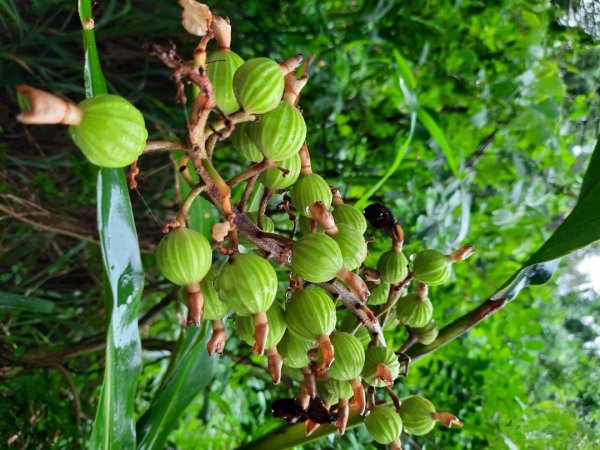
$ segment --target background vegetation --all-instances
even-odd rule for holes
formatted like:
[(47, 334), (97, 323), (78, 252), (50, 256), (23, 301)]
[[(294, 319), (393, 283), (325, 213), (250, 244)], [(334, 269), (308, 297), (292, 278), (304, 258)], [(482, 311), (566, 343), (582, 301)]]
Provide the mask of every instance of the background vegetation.
[[(574, 206), (598, 131), (598, 29), (590, 18), (597, 12), (591, 4), (515, 0), (402, 2), (384, 1), (252, 1), (209, 4), (216, 13), (229, 16), (233, 25), (233, 49), (243, 57), (264, 56), (281, 59), (295, 53), (316, 54), (310, 80), (302, 97), (314, 167), (351, 202), (359, 201), (397, 161), (398, 166), (371, 198), (390, 206), (408, 234), (407, 254), (430, 246), (446, 251), (470, 241), (480, 250), (475, 258), (457, 267), (451, 284), (432, 290), (437, 323), (446, 324), (488, 298), (538, 248)], [(24, 127), (16, 123), (15, 84), (27, 83), (80, 101), (83, 97), (81, 30), (73, 2), (62, 0), (29, 1), (0, 0), (0, 159), (1, 263), (0, 334), (0, 446), (13, 442), (18, 448), (79, 447), (90, 435), (104, 374), (104, 336), (106, 325), (102, 261), (96, 233), (96, 170), (81, 157), (62, 130), (50, 127)], [(591, 448), (600, 440), (599, 288), (576, 269), (583, 263), (599, 266), (596, 246), (563, 259), (551, 283), (523, 291), (515, 301), (467, 335), (412, 366), (410, 376), (396, 384), (400, 395), (422, 392), (441, 409), (453, 411), (466, 423), (462, 430), (437, 429), (425, 437), (405, 440), (403, 448), (556, 448)], [(186, 109), (174, 103), (175, 90), (162, 63), (148, 55), (151, 43), (176, 43), (180, 55), (189, 55), (196, 43), (180, 26), (177, 2), (148, 1), (102, 1), (94, 8), (99, 54), (110, 91), (127, 97), (144, 112), (151, 138), (173, 138), (185, 135)], [(274, 388), (260, 358), (233, 337), (216, 367), (208, 358), (195, 359), (196, 389), (190, 388), (191, 404), (168, 430), (168, 445), (174, 448), (234, 448), (281, 424), (270, 416), (270, 401), (293, 392), (290, 382)], [(176, 291), (157, 273), (152, 251), (161, 234), (159, 226), (177, 210), (176, 174), (167, 154), (142, 158), (138, 189), (131, 194), (146, 279), (139, 321), (144, 353), (134, 410), (137, 418), (153, 407), (138, 423), (138, 437), (153, 411), (160, 411), (155, 398), (166, 370), (178, 372), (170, 357), (174, 351), (185, 364), (187, 354), (176, 351), (176, 345), (202, 338), (201, 331), (182, 336)], [(374, 448), (374, 444), (362, 426), (340, 438), (319, 441), (305, 448)], [(233, 174), (244, 164), (225, 146), (216, 155), (216, 165)], [(214, 218), (209, 209), (197, 211), (197, 226), (209, 227)], [(404, 338), (402, 330), (387, 330), (388, 341), (397, 347)], [(383, 238), (370, 247), (373, 259), (384, 249)], [(274, 216), (279, 227), (284, 227), (284, 216)]]

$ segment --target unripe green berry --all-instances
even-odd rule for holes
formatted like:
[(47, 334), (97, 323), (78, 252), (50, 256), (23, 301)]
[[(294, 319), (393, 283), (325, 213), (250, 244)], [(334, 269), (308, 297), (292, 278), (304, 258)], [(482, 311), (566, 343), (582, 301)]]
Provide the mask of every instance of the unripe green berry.
[(213, 53), (207, 58), (206, 73), (212, 85), (214, 96), (218, 107), (222, 110), (224, 114), (228, 115), (240, 109), (233, 91), (233, 77), (238, 68), (244, 63), (243, 59), (231, 50), (228, 49), (224, 50), (218, 50)]
[(252, 122), (242, 122), (244, 123), (237, 124), (231, 136), (233, 147), (246, 159), (253, 162), (259, 162), (265, 158), (256, 145), (253, 135), (254, 129), (257, 124)]
[(233, 88), (235, 96), (240, 106), (249, 114), (263, 114), (277, 107), (282, 97), (284, 88), (284, 79), (282, 71), (277, 63), (267, 58), (253, 58), (242, 64), (235, 73), (233, 79)]
[(402, 401), (402, 404), (400, 410), (400, 414), (404, 425), (404, 429), (408, 434), (412, 434), (418, 436), (429, 433), (433, 429), (436, 422), (433, 415), (436, 411), (434, 405), (428, 400), (420, 396), (414, 395)]
[(396, 252), (395, 250), (391, 250), (381, 255), (377, 263), (377, 269), (383, 282), (391, 284), (397, 284), (404, 280), (408, 274), (408, 262), (402, 251)]
[(378, 406), (372, 410), (365, 420), (365, 425), (368, 431), (373, 437), (375, 441), (381, 444), (386, 445), (390, 444), (399, 439), (403, 428), (403, 421), (398, 413), (392, 407), (384, 406)]
[[(339, 326), (340, 331), (348, 332), (353, 331), (357, 324), (357, 318), (352, 314), (346, 314)], [(367, 328), (363, 326), (359, 326), (357, 330), (353, 335), (360, 340), (361, 344), (365, 350), (367, 349), (370, 342), (371, 342), (371, 338)]]
[(265, 156), (274, 161), (279, 161), (288, 159), (297, 154), (300, 148), (306, 139), (307, 129), (303, 116), (297, 108), (282, 100), (276, 108), (268, 112), (262, 116), (260, 122), (257, 124), (254, 136), (258, 147)]
[(294, 208), (301, 214), (311, 218), (310, 206), (317, 202), (322, 202), (325, 208), (329, 209), (332, 202), (332, 194), (329, 186), (323, 178), (317, 174), (313, 173), (309, 175), (301, 175), (289, 192)]
[[(265, 215), (262, 221), (262, 230), (271, 234), (274, 230), (274, 223), (271, 218)], [(252, 242), (244, 235), (240, 233), (238, 235), (238, 239), (239, 243), (245, 247), (250, 250), (256, 249), (256, 245)], [(252, 223), (257, 224), (258, 216), (258, 212), (247, 212), (246, 214)]]
[(268, 261), (253, 253), (242, 254), (236, 253), (230, 256), (228, 261), (222, 266), (221, 271), (215, 282), (221, 301), (229, 305), (234, 312), (241, 316), (255, 315), (261, 312), (266, 312), (274, 301), (277, 291), (278, 280), (276, 272)]
[(435, 320), (431, 320), (426, 326), (418, 328), (413, 328), (413, 332), (414, 332), (418, 342), (425, 345), (428, 345), (435, 341), (438, 335), (439, 331), (436, 324)]
[(415, 279), (427, 285), (432, 286), (441, 285), (449, 279), (451, 271), (451, 264), (447, 256), (436, 250), (429, 249), (417, 253), (413, 261), (413, 272)]
[(157, 247), (156, 252), (156, 257), (157, 265), (160, 271), (168, 280), (177, 285), (182, 286), (187, 286), (201, 281), (209, 270), (212, 262), (212, 250), (208, 241), (203, 235), (196, 231), (183, 227), (179, 227), (172, 230), (162, 238)]
[(337, 243), (330, 237), (324, 234), (316, 233), (312, 233), (304, 236), (294, 243), (291, 258), (291, 266), (295, 272), (307, 281), (318, 283), (328, 281), (334, 278), (343, 266), (343, 259), (341, 251)]
[(386, 382), (384, 380), (378, 379), (377, 368), (379, 364), (385, 365), (389, 371), (391, 379), (389, 380), (392, 382), (399, 376), (400, 370), (400, 364), (396, 355), (390, 348), (386, 347), (377, 346), (367, 349), (365, 356), (365, 362), (362, 372), (362, 376), (365, 382), (370, 385), (376, 387), (382, 387), (386, 386)]
[(118, 168), (126, 166), (132, 163), (143, 153), (148, 135), (143, 116), (137, 108), (125, 99), (115, 95), (101, 94), (80, 102), (79, 107), (82, 111), (82, 118), (79, 124), (68, 128), (69, 135), (90, 162), (101, 167)]
[(354, 393), (351, 384), (347, 381), (341, 381), (333, 379), (329, 379), (317, 383), (317, 394), (323, 402), (332, 405), (338, 403), (339, 399), (345, 400), (350, 399)]
[(345, 224), (350, 226), (354, 228), (362, 234), (363, 236), (366, 231), (367, 227), (367, 223), (365, 218), (363, 214), (351, 205), (345, 204), (341, 204), (334, 207), (332, 214), (334, 218), (336, 225)]
[(313, 347), (315, 341), (306, 340), (297, 338), (287, 329), (283, 337), (277, 345), (278, 351), (283, 359), (283, 364), (288, 367), (301, 369), (311, 363), (307, 353), (309, 349)]
[(336, 318), (335, 304), (329, 294), (317, 286), (299, 290), (294, 293), (290, 301), (286, 306), (285, 317), (288, 329), (295, 337), (314, 343), (317, 338), (321, 335), (330, 335), (335, 328)]
[(433, 312), (433, 306), (431, 302), (428, 298), (421, 299), (417, 294), (409, 294), (404, 297), (400, 298), (396, 307), (396, 314), (399, 321), (404, 324), (414, 328), (425, 327), (431, 320)]
[(390, 287), (389, 283), (382, 282), (370, 291), (371, 293), (366, 303), (371, 306), (383, 305), (383, 304), (387, 303)]
[(360, 267), (367, 255), (367, 246), (362, 234), (349, 225), (345, 224), (337, 224), (338, 232), (329, 236), (338, 244), (341, 251), (343, 259), (343, 264), (346, 269), (352, 271)]
[(284, 177), (283, 172), (277, 168), (270, 168), (261, 173), (258, 180), (266, 187), (272, 189), (284, 189), (292, 185), (297, 181), (300, 174), (301, 164), (300, 155), (297, 153), (291, 157), (276, 164), (289, 171)]
[(228, 305), (224, 303), (218, 298), (218, 294), (213, 285), (214, 279), (218, 276), (219, 270), (213, 266), (202, 280), (200, 284), (204, 299), (203, 319), (208, 320), (216, 320), (221, 319), (227, 315), (230, 309)]
[[(266, 312), (269, 326), (269, 331), (265, 346), (265, 348), (270, 348), (276, 346), (281, 340), (286, 329), (286, 325), (283, 311), (280, 305), (275, 301)], [(239, 316), (236, 320), (235, 328), (240, 338), (249, 345), (254, 345), (255, 341), (254, 337), (255, 329), (255, 324), (253, 318), (245, 316)]]
[(349, 381), (359, 377), (363, 367), (365, 359), (365, 353), (362, 344), (358, 338), (349, 333), (334, 331), (330, 337), (331, 342), (335, 350), (335, 360), (327, 372), (331, 378), (338, 380)]

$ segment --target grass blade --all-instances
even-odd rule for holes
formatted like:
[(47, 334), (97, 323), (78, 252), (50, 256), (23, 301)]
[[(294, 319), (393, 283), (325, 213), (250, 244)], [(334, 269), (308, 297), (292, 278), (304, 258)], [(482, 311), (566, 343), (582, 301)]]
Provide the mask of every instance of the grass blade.
[(46, 314), (52, 312), (54, 308), (54, 302), (40, 298), (20, 295), (8, 292), (0, 291), (0, 311), (17, 312), (25, 312)]
[[(102, 389), (89, 446), (96, 449), (123, 448), (134, 448), (136, 442), (134, 412), (134, 402), (138, 377), (141, 370), (141, 348), (137, 322), (139, 305), (144, 278), (135, 226), (125, 177), (122, 169), (103, 169), (99, 170), (97, 188), (97, 218), (102, 252), (108, 285), (107, 306), (108, 321), (105, 372)], [(85, 56), (84, 76), (86, 97), (107, 93), (106, 83), (100, 66), (93, 28), (90, 0), (79, 0), (79, 12), (82, 25)]]
[(454, 156), (454, 152), (447, 140), (442, 129), (426, 110), (420, 107), (419, 106), (417, 113), (419, 120), (425, 127), (433, 138), (437, 143), (444, 154), (450, 168), (457, 179), (462, 179), (462, 175), (459, 170)]

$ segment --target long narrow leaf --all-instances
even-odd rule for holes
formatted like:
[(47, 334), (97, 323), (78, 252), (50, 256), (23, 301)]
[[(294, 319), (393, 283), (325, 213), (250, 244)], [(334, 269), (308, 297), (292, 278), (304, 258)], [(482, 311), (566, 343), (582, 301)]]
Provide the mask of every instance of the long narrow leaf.
[(53, 311), (54, 307), (54, 302), (40, 298), (20, 295), (2, 291), (0, 294), (0, 311), (16, 312), (18, 311), (34, 313), (49, 313)]
[[(109, 289), (107, 308), (108, 321), (105, 369), (104, 379), (89, 446), (96, 449), (123, 448), (134, 448), (136, 443), (134, 413), (134, 401), (138, 377), (141, 370), (141, 348), (137, 323), (139, 304), (144, 279), (138, 243), (126, 181), (122, 169), (99, 169), (97, 188), (97, 215), (101, 246)], [(94, 35), (90, 0), (80, 0), (78, 6), (82, 25), (85, 56), (84, 78), (87, 97), (106, 93), (106, 84), (100, 65)]]
[(419, 106), (417, 113), (419, 120), (425, 127), (433, 138), (437, 143), (444, 154), (450, 168), (456, 178), (461, 179), (462, 175), (459, 170), (455, 157), (454, 152), (447, 140), (443, 131), (436, 121), (431, 116), (427, 111), (420, 107)]

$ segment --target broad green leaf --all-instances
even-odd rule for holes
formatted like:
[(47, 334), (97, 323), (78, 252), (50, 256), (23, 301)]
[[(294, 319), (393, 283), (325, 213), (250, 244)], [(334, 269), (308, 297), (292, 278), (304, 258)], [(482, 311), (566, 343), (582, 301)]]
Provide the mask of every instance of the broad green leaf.
[(450, 146), (441, 127), (438, 124), (425, 109), (418, 107), (417, 113), (419, 120), (429, 132), (434, 140), (435, 140), (444, 154), (450, 168), (456, 178), (461, 179), (462, 175), (459, 170), (455, 158), (454, 151)]
[[(94, 449), (125, 448), (135, 448), (134, 402), (138, 377), (141, 370), (141, 347), (137, 322), (140, 299), (143, 287), (144, 277), (136, 231), (123, 169), (102, 169), (98, 172), (97, 193), (97, 214), (98, 226), (107, 282), (107, 309), (108, 324), (104, 379), (89, 446)], [(108, 92), (101, 69), (93, 31), (90, 0), (79, 0), (79, 14), (83, 29), (83, 38), (85, 57), (84, 77), (87, 97)]]
[(54, 302), (40, 298), (15, 294), (2, 291), (0, 293), (0, 311), (16, 312), (20, 311), (34, 313), (51, 313), (54, 308)]
[(163, 449), (169, 435), (174, 428), (179, 417), (199, 393), (206, 388), (213, 376), (218, 362), (218, 357), (209, 357), (205, 346), (209, 336), (207, 322), (202, 327), (183, 329), (180, 339), (181, 349), (173, 368), (166, 373), (167, 378), (163, 383), (145, 414), (137, 421), (138, 449)]

